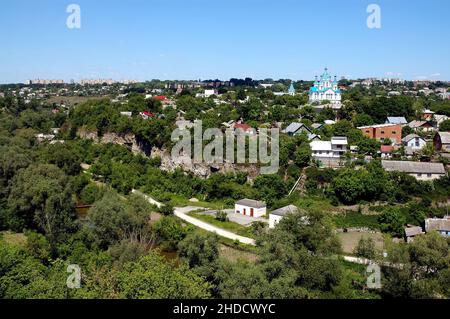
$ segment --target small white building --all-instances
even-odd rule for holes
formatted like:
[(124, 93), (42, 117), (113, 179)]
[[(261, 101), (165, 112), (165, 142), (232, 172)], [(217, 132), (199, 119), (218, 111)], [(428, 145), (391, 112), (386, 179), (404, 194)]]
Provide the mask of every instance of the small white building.
[(293, 205), (289, 205), (275, 210), (269, 213), (269, 228), (275, 228), (275, 226), (279, 223), (281, 219), (283, 219), (286, 215), (296, 213), (298, 212), (298, 208)]
[(413, 153), (421, 150), (425, 147), (427, 143), (426, 142), (423, 138), (416, 134), (410, 134), (408, 135), (402, 139), (402, 142), (405, 148), (407, 148), (413, 152)]
[(235, 205), (235, 213), (247, 216), (254, 217), (261, 217), (266, 215), (267, 208), (265, 202), (249, 199), (243, 199), (238, 201), (237, 201)]
[(208, 98), (209, 97), (213, 95), (218, 95), (218, 90), (216, 89), (206, 89), (204, 92), (204, 97)]

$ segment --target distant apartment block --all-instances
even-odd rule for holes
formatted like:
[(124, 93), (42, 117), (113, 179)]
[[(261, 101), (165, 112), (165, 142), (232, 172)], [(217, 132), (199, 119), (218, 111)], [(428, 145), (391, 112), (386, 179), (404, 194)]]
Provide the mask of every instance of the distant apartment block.
[(28, 83), (30, 85), (37, 84), (41, 85), (58, 84), (64, 84), (64, 80), (60, 80), (42, 79), (36, 79), (34, 80), (29, 80)]

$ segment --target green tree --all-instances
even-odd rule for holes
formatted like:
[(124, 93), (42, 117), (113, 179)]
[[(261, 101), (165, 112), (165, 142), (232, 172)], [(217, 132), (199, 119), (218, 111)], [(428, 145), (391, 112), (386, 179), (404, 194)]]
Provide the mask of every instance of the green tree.
[(44, 233), (52, 245), (59, 241), (63, 240), (66, 236), (74, 227), (75, 207), (72, 196), (69, 180), (61, 170), (53, 165), (44, 165), (33, 165), (18, 172), (13, 179), (11, 190), (8, 201), (9, 209), (9, 224), (11, 228), (17, 231), (21, 231), (24, 229), (35, 229)]

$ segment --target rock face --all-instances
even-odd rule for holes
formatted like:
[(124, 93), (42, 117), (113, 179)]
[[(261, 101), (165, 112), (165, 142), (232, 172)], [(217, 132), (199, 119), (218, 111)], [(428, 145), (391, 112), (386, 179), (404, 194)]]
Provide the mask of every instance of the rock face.
[(92, 140), (97, 143), (110, 143), (120, 145), (126, 147), (135, 154), (141, 154), (141, 155), (154, 158), (159, 157), (161, 160), (161, 164), (160, 169), (165, 171), (172, 172), (179, 168), (186, 172), (190, 172), (199, 177), (206, 178), (215, 172), (224, 173), (229, 173), (244, 172), (248, 173), (249, 179), (252, 180), (259, 175), (259, 166), (252, 164), (240, 165), (229, 163), (216, 163), (212, 164), (204, 163), (192, 163), (189, 157), (183, 156), (173, 159), (169, 151), (167, 150), (152, 147), (143, 141), (141, 141), (133, 134), (120, 134), (109, 132), (100, 137), (96, 131), (91, 131), (84, 129), (80, 129), (76, 132), (78, 137)]
[(110, 143), (125, 146), (135, 154), (140, 154), (146, 156), (150, 156), (150, 147), (144, 142), (137, 139), (135, 135), (130, 133), (128, 134), (121, 134), (113, 133), (109, 132), (104, 134), (103, 136), (99, 137), (97, 131), (91, 131), (84, 129), (79, 129), (77, 132), (77, 136), (81, 138), (93, 140), (94, 142), (106, 144)]
[(182, 168), (185, 172), (192, 172), (196, 176), (207, 178), (213, 173), (226, 173), (247, 172), (250, 180), (252, 180), (260, 174), (259, 167), (253, 164), (244, 165), (240, 165), (224, 162), (226, 163), (216, 163), (212, 164), (204, 163), (193, 163), (188, 156), (184, 156), (174, 159), (168, 151), (159, 149), (153, 148), (151, 154), (152, 157), (159, 157), (161, 160), (161, 169), (167, 171), (172, 172), (178, 168)]

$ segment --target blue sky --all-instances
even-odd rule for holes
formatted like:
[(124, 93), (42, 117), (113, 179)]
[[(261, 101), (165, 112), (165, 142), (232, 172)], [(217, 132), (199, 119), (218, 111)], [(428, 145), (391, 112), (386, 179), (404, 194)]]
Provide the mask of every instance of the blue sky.
[[(2, 0), (0, 7), (0, 83), (24, 82), (29, 79), (40, 78), (62, 79), (101, 78), (149, 80), (154, 78), (165, 79), (228, 79), (232, 77), (311, 79), (327, 65), (334, 75), (352, 77), (402, 77), (408, 79), (428, 78), (450, 80), (450, 24), (448, 17), (450, 1), (446, 0), (261, 0), (65, 0)], [(369, 29), (366, 24), (367, 17), (366, 8), (371, 2), (381, 6), (381, 29)], [(71, 2), (81, 6), (81, 29), (68, 29), (66, 8)]]

